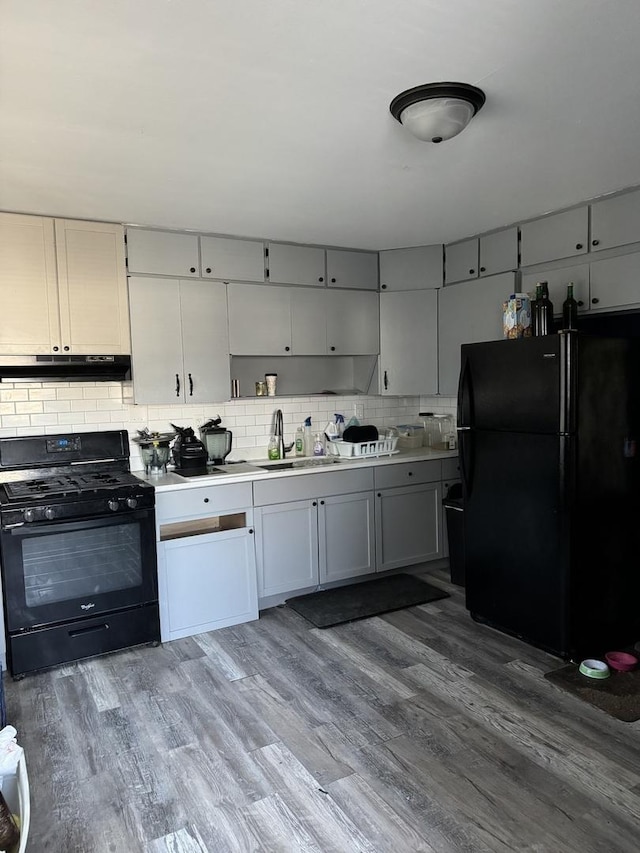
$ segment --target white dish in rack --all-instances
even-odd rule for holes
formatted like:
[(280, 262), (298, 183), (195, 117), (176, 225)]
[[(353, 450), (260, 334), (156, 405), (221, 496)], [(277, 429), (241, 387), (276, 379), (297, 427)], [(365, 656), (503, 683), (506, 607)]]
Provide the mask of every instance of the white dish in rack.
[(342, 440), (335, 440), (327, 443), (327, 449), (329, 454), (343, 457), (354, 458), (368, 458), (389, 455), (397, 453), (396, 446), (398, 441), (397, 437), (375, 440), (374, 441), (360, 442), (355, 443)]

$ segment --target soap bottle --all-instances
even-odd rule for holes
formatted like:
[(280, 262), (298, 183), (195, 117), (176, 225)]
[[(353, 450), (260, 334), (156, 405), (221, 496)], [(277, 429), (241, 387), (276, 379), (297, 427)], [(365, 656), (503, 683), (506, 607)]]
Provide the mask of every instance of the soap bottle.
[(311, 415), (305, 419), (304, 424), (304, 456), (313, 456), (313, 440), (311, 432)]
[(340, 413), (336, 413), (335, 416), (338, 433), (338, 436), (341, 440), (344, 432), (345, 426), (344, 416)]
[(271, 435), (269, 440), (268, 447), (268, 460), (278, 460), (280, 457), (280, 453), (278, 441), (277, 437), (275, 435)]
[(305, 455), (304, 440), (305, 433), (302, 426), (298, 426), (295, 436), (295, 457), (302, 457)]
[(313, 450), (313, 456), (317, 457), (326, 455), (325, 454), (324, 436), (321, 432), (317, 432), (314, 437)]

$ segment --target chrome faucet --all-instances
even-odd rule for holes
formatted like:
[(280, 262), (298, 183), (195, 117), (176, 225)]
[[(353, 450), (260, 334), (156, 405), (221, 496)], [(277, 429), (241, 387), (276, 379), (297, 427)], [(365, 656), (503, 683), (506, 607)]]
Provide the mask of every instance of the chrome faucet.
[(274, 416), (274, 434), (278, 441), (279, 458), (284, 459), (286, 454), (292, 450), (294, 443), (292, 441), (289, 445), (285, 445), (284, 441), (283, 418), (283, 414), (281, 410), (277, 409)]

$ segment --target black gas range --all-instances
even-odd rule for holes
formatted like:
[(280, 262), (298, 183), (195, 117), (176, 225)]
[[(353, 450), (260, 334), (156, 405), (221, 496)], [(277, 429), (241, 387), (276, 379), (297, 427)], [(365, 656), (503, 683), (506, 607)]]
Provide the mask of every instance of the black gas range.
[(155, 532), (154, 487), (130, 474), (128, 434), (123, 430), (111, 431), (20, 437), (0, 439), (0, 540), (8, 664), (14, 677), (38, 669), (141, 643), (159, 641)]

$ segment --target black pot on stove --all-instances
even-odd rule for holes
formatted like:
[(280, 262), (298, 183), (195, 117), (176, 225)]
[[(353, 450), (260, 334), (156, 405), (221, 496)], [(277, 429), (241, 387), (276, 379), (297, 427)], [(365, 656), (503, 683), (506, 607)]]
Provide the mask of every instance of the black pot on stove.
[(171, 424), (171, 426), (176, 430), (177, 436), (173, 444), (172, 453), (175, 466), (182, 469), (205, 468), (207, 460), (207, 451), (203, 444), (195, 435), (194, 430), (190, 427), (184, 428)]

